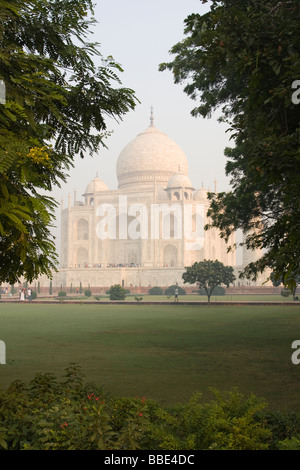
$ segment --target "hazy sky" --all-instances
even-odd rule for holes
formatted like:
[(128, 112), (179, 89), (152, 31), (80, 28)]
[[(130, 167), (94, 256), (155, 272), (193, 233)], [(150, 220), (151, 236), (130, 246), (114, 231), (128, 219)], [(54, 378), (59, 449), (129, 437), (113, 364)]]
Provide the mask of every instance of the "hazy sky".
[[(195, 104), (183, 91), (183, 86), (174, 84), (172, 75), (170, 71), (159, 72), (158, 67), (161, 62), (171, 61), (172, 57), (169, 53), (172, 46), (184, 38), (184, 19), (190, 14), (196, 12), (203, 13), (209, 10), (208, 4), (204, 5), (198, 0), (153, 0), (149, 1), (137, 0), (99, 0), (96, 5), (95, 15), (98, 23), (94, 30), (93, 40), (100, 43), (100, 49), (103, 56), (112, 55), (125, 71), (119, 75), (123, 85), (134, 90), (140, 102), (135, 110), (126, 114), (121, 122), (109, 121), (109, 128), (114, 134), (106, 140), (107, 149), (102, 149), (96, 157), (76, 160), (75, 167), (70, 171), (67, 184), (53, 193), (59, 202), (63, 199), (66, 206), (69, 193), (73, 196), (75, 189), (79, 200), (90, 181), (98, 174), (111, 189), (117, 189), (116, 164), (119, 154), (126, 145), (150, 125), (150, 110), (152, 105), (154, 110), (154, 124), (161, 131), (165, 133), (183, 149), (189, 162), (189, 175), (194, 188), (204, 187), (213, 190), (215, 178), (217, 182), (217, 190), (228, 190), (229, 182), (224, 169), (225, 165), (224, 148), (230, 144), (226, 126), (217, 122), (217, 115), (209, 119), (193, 118), (190, 113)], [(57, 223), (59, 227), (60, 219), (58, 210)]]

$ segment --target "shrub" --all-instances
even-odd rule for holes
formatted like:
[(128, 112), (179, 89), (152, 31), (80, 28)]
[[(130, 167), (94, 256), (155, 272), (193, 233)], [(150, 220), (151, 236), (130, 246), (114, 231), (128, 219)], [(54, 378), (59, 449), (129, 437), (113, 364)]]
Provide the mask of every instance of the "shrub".
[[(268, 449), (268, 442), (272, 432), (263, 416), (259, 419), (259, 414), (267, 404), (255, 397), (246, 398), (235, 391), (224, 394), (215, 391), (215, 399), (203, 403), (199, 394), (195, 395), (186, 403), (181, 403), (169, 408), (162, 408), (157, 402), (144, 398), (112, 397), (104, 392), (103, 388), (96, 385), (83, 383), (78, 367), (71, 365), (60, 382), (51, 374), (37, 374), (28, 386), (17, 380), (5, 391), (0, 391), (0, 448), (11, 450), (124, 450), (208, 450), (212, 449), (227, 450), (259, 450)], [(299, 449), (299, 435), (295, 434), (277, 443), (277, 448), (290, 449)]]
[(263, 421), (271, 432), (271, 436), (268, 442), (270, 450), (274, 450), (280, 448), (281, 443), (287, 443), (294, 437), (299, 437), (300, 433), (300, 423), (298, 418), (297, 413), (293, 412), (284, 413), (274, 410), (264, 410), (257, 415), (257, 419), (260, 423)]
[(66, 370), (63, 378), (59, 381), (54, 375), (38, 373), (27, 385), (16, 379), (7, 390), (0, 390), (0, 449), (15, 450), (151, 450), (155, 451), (186, 450), (258, 450), (287, 449), (300, 450), (300, 421), (296, 414), (288, 416), (268, 411), (266, 402), (254, 396), (245, 397), (236, 390), (222, 393), (214, 390), (212, 400), (204, 402), (200, 394), (193, 395), (188, 402), (162, 406), (153, 400), (149, 400), (144, 397), (114, 397), (104, 391), (103, 387), (92, 383), (84, 383), (78, 366), (71, 364)]
[(32, 291), (31, 294), (32, 301), (33, 300), (37, 298), (37, 292), (36, 291)]
[(281, 296), (286, 297), (287, 297), (292, 293), (289, 291), (284, 289), (282, 290), (281, 291)]
[(225, 288), (221, 286), (216, 286), (218, 287), (215, 287), (212, 293), (212, 295), (225, 295), (226, 291), (226, 289)]
[(166, 290), (165, 288), (165, 295), (175, 295), (175, 289), (178, 289), (178, 294), (181, 295), (185, 295), (186, 293), (186, 292), (182, 287), (175, 285), (171, 285), (173, 286), (169, 286)]
[(150, 288), (148, 292), (151, 295), (162, 295), (163, 293), (163, 289), (157, 286), (153, 286), (155, 287)]
[(109, 292), (110, 298), (110, 300), (124, 300), (126, 296), (126, 292), (124, 288), (121, 285), (117, 284), (112, 286)]
[(92, 295), (91, 290), (88, 289), (84, 291), (84, 295), (87, 297), (90, 297)]
[(61, 290), (61, 291), (58, 292), (58, 297), (63, 297), (67, 296), (67, 293), (66, 292)]
[(287, 439), (278, 443), (278, 447), (277, 445), (278, 450), (300, 450), (300, 436), (295, 437), (295, 436), (290, 439)]
[(52, 374), (37, 374), (27, 387), (20, 381), (13, 382), (7, 391), (0, 393), (0, 449), (17, 450), (85, 450), (130, 449), (135, 450), (140, 449), (148, 424), (147, 412), (145, 404), (142, 399), (128, 399), (123, 408), (122, 399), (119, 405), (115, 400), (107, 398), (102, 388), (93, 384), (84, 384), (75, 365), (67, 368), (67, 373), (60, 383)]
[(266, 441), (270, 436), (270, 431), (263, 423), (256, 420), (256, 414), (267, 405), (264, 402), (252, 396), (246, 400), (242, 395), (235, 391), (224, 394), (214, 391), (215, 399), (205, 403), (201, 403), (201, 394), (194, 394), (187, 404), (179, 404), (172, 410), (166, 411), (160, 416), (161, 420), (160, 426), (154, 428), (151, 436), (156, 446), (164, 450), (175, 450), (179, 449), (192, 450), (263, 450), (268, 448)]

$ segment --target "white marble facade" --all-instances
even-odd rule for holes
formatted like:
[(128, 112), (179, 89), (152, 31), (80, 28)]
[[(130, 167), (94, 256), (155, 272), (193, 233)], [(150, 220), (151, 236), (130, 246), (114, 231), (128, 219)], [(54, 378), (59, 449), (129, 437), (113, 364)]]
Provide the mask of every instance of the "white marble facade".
[(92, 287), (108, 286), (118, 283), (128, 286), (168, 286), (175, 283), (182, 284), (181, 277), (184, 267), (205, 259), (218, 259), (226, 265), (236, 266), (235, 253), (228, 253), (226, 243), (219, 237), (216, 229), (204, 231), (204, 226), (207, 222), (206, 214), (208, 206), (207, 190), (203, 188), (194, 188), (188, 174), (188, 161), (182, 149), (165, 134), (156, 128), (151, 115), (151, 125), (127, 145), (119, 155), (116, 168), (118, 181), (118, 189), (111, 189), (97, 176), (88, 185), (81, 201), (69, 199), (67, 207), (62, 207), (61, 220), (61, 270), (55, 277), (56, 283), (66, 285), (83, 283)]

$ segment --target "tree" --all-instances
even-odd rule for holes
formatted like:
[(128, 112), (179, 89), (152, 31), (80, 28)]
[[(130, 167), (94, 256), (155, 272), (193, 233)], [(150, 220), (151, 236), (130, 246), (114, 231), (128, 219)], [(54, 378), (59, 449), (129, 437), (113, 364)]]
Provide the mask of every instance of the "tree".
[[(295, 282), (295, 286), (294, 287), (291, 291), (293, 298), (293, 300), (298, 300), (296, 295), (296, 291), (298, 286), (300, 283), (300, 275), (294, 274), (292, 272), (292, 278)], [(270, 278), (271, 281), (274, 286), (277, 287), (283, 284), (283, 277), (279, 277), (277, 276), (273, 273), (271, 273)]]
[(0, 1), (0, 77), (5, 84), (6, 100), (0, 102), (0, 282), (17, 282), (22, 275), (30, 281), (42, 273), (50, 277), (57, 264), (56, 246), (51, 231), (56, 203), (48, 194), (55, 187), (65, 181), (68, 171), (77, 155), (83, 158), (86, 153), (96, 154), (109, 135), (105, 118), (121, 119), (124, 114), (135, 107), (136, 99), (132, 90), (120, 86), (120, 81), (117, 74), (123, 70), (111, 57), (103, 58), (97, 45), (88, 40), (94, 22), (92, 1), (88, 0), (14, 0), (10, 2)]
[(186, 269), (182, 276), (184, 283), (194, 284), (197, 283), (200, 288), (204, 289), (208, 297), (208, 302), (210, 302), (210, 298), (215, 288), (223, 283), (227, 287), (235, 281), (235, 276), (233, 273), (233, 268), (229, 266), (225, 266), (224, 264), (217, 260), (214, 261), (210, 260), (205, 260), (201, 262), (195, 262), (192, 266), (184, 268)]
[(228, 242), (231, 232), (241, 229), (246, 236), (245, 243), (248, 249), (260, 248), (263, 254), (258, 261), (247, 266), (241, 276), (254, 279), (268, 268), (278, 276), (282, 276), (284, 284), (292, 289), (296, 286), (294, 275), (300, 274), (300, 206), (299, 189), (300, 185), (299, 106), (298, 94), (300, 70), (299, 45), (300, 41), (299, 16), (299, 2), (295, 0), (288, 1), (230, 0), (222, 1), (212, 0), (210, 11), (204, 15), (192, 14), (185, 21), (186, 38), (172, 48), (171, 53), (175, 55), (174, 61), (160, 66), (161, 70), (170, 69), (173, 73), (175, 83), (185, 83), (184, 91), (197, 103), (191, 114), (195, 116), (210, 117), (216, 109), (221, 108), (221, 121), (227, 122), (233, 146), (224, 150), (227, 157), (226, 172), (231, 178), (231, 191), (218, 194), (210, 193), (210, 208), (207, 214), (212, 220), (205, 228), (217, 227), (222, 237)]

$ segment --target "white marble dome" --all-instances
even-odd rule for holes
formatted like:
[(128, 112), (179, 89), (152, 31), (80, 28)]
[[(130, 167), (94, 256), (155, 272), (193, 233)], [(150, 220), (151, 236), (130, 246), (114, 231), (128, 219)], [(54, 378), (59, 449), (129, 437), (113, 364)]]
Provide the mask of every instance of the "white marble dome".
[(145, 131), (141, 133), (123, 149), (119, 156), (116, 169), (119, 186), (119, 189), (124, 189), (135, 186), (153, 187), (154, 181), (158, 184), (166, 187), (170, 177), (179, 171), (184, 175), (188, 175), (188, 161), (182, 149), (165, 134), (156, 128), (152, 123)]
[(167, 188), (170, 189), (183, 188), (190, 189), (194, 189), (191, 182), (189, 177), (188, 176), (181, 173), (177, 173), (172, 176), (168, 182)]
[(109, 189), (105, 182), (99, 178), (97, 177), (95, 177), (88, 185), (85, 192), (85, 195), (92, 194), (93, 194), (100, 191), (106, 191)]
[(207, 201), (207, 190), (203, 188), (202, 188), (200, 189), (199, 189), (194, 193), (193, 198), (194, 200), (203, 201)]

